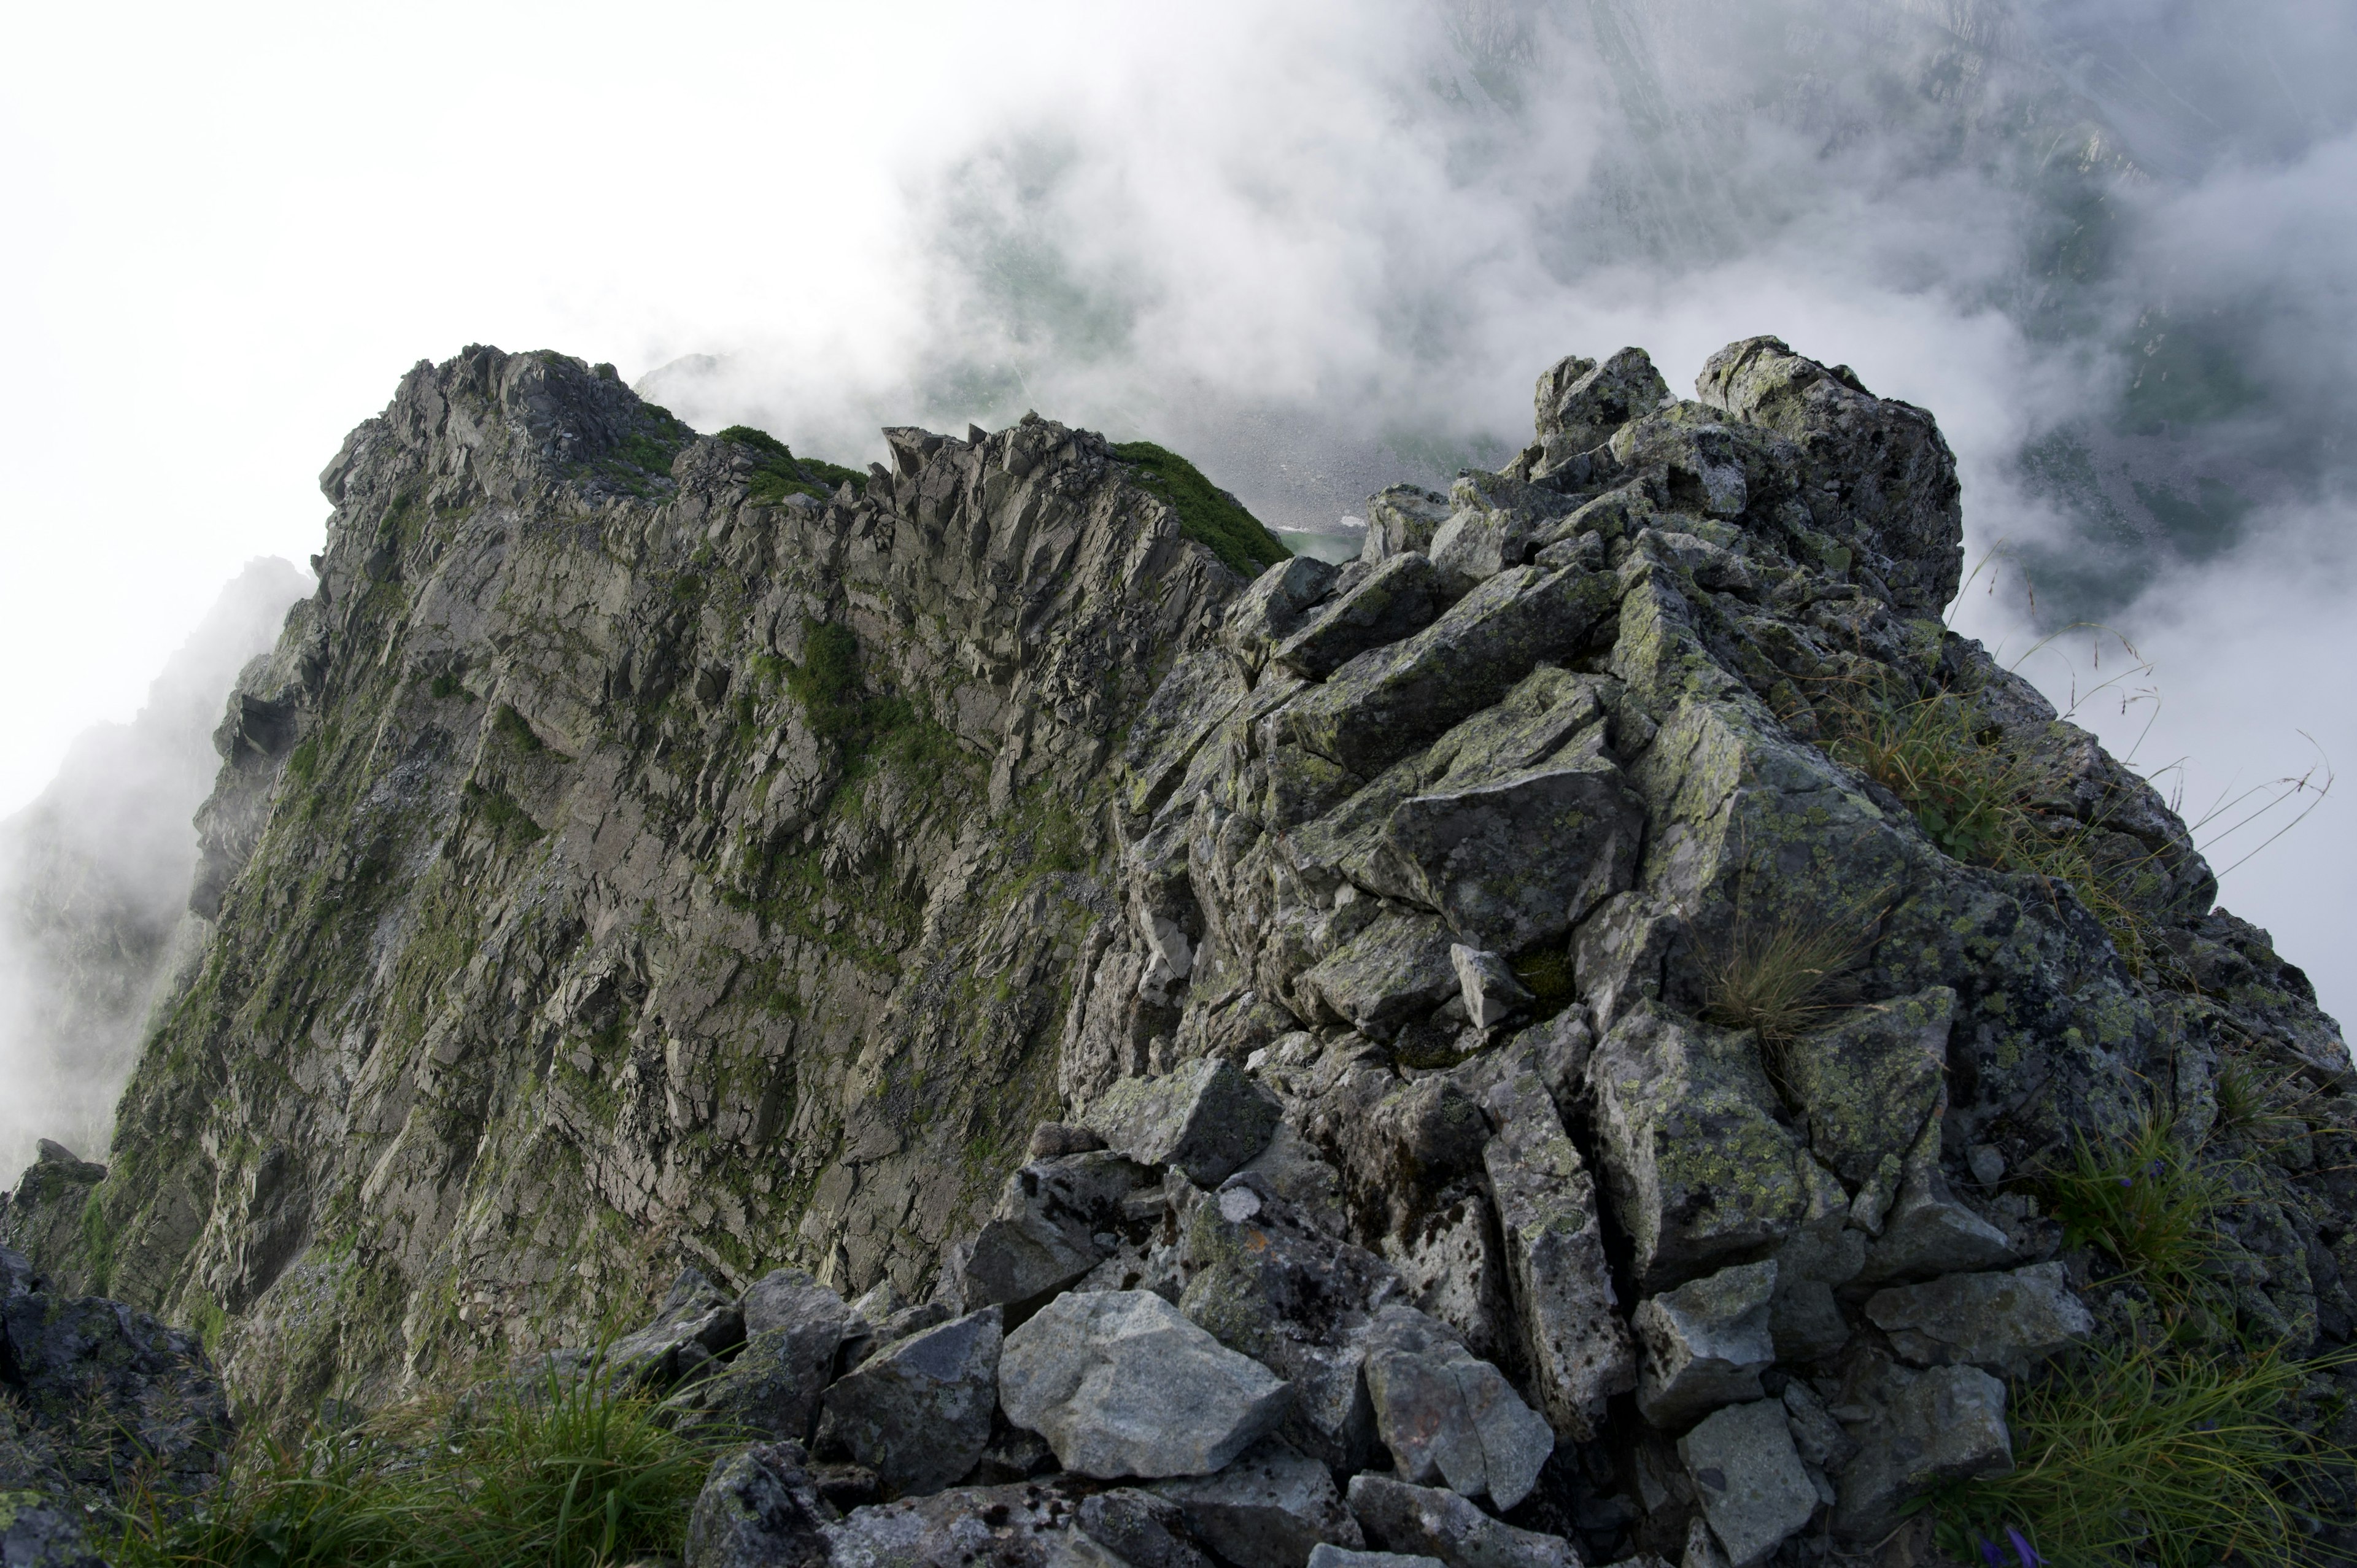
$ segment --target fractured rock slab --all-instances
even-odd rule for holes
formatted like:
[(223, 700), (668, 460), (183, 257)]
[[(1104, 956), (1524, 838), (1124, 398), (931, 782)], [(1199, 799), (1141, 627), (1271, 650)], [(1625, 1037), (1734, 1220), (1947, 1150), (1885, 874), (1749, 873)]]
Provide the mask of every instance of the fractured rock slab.
[[(1103, 1261), (1110, 1250), (1097, 1239), (1118, 1229), (1124, 1199), (1151, 1180), (1146, 1167), (1115, 1152), (1100, 1150), (1035, 1161), (1007, 1178), (993, 1214), (953, 1265), (965, 1305), (1017, 1305), (1070, 1286)], [(1140, 1090), (1137, 1135), (1149, 1143), (1166, 1131), (1142, 1125), (1150, 1116), (1166, 1113), (1169, 1108)], [(1123, 1081), (1168, 1084), (1170, 1079)]]
[(2004, 1472), (2012, 1466), (2009, 1434), (2004, 1421), (2005, 1386), (1985, 1371), (1967, 1366), (1941, 1367), (1919, 1373), (1873, 1359), (1857, 1369), (1845, 1389), (1845, 1411), (1859, 1407), (1867, 1412), (1864, 1420), (1845, 1423), (1857, 1451), (1835, 1477), (1839, 1498), (1832, 1520), (1836, 1532), (1851, 1540), (1876, 1540), (1898, 1523), (1904, 1505), (1942, 1482)]
[(697, 1269), (684, 1269), (672, 1285), (651, 1323), (613, 1343), (605, 1359), (611, 1376), (661, 1391), (694, 1375), (745, 1339), (745, 1316), (739, 1305), (718, 1290)]
[[(822, 1531), (834, 1568), (1047, 1568), (1076, 1538), (1076, 1499), (1063, 1489), (1045, 1481), (957, 1488), (922, 1497), (860, 1508)], [(1101, 1562), (1085, 1563), (1085, 1568), (1110, 1568)]]
[(829, 1545), (823, 1532), (835, 1510), (822, 1499), (808, 1469), (807, 1456), (798, 1443), (759, 1444), (717, 1460), (691, 1509), (684, 1551), (685, 1568), (821, 1568), (829, 1562)]
[(1261, 1364), (1227, 1348), (1157, 1294), (1134, 1291), (1069, 1294), (1056, 1298), (1008, 1336), (1000, 1364), (1000, 1401), (1010, 1421), (1045, 1435), (1066, 1470), (1103, 1478), (1203, 1475), (1221, 1469), (1282, 1420), (1290, 1389)]
[(1361, 1474), (1351, 1478), (1347, 1499), (1370, 1544), (1385, 1552), (1437, 1557), (1449, 1568), (1583, 1568), (1578, 1552), (1564, 1538), (1518, 1528), (1491, 1517), (1455, 1491), (1415, 1486), (1378, 1474)]
[(1385, 1307), (1364, 1336), (1367, 1386), (1380, 1434), (1402, 1478), (1419, 1484), (1439, 1477), (1449, 1488), (1469, 1497), (1486, 1497), (1499, 1509), (1509, 1509), (1528, 1495), (1555, 1444), (1555, 1434), (1544, 1419), (1523, 1402), (1495, 1366), (1475, 1359), (1442, 1324), (1412, 1307)]
[(1350, 1550), (1329, 1544), (1320, 1544), (1309, 1556), (1307, 1568), (1445, 1568), (1438, 1559), (1421, 1555)]
[(1779, 1401), (1763, 1400), (1719, 1409), (1680, 1441), (1677, 1448), (1693, 1480), (1704, 1516), (1727, 1554), (1730, 1568), (1758, 1568), (1786, 1539), (1808, 1524), (1821, 1499), (1802, 1466)]
[(1276, 1099), (1225, 1058), (1203, 1058), (1162, 1077), (1123, 1079), (1111, 1085), (1091, 1108), (1090, 1123), (1105, 1140), (1109, 1149), (1146, 1165), (1175, 1165), (1200, 1187), (1213, 1187), (1265, 1147), (1282, 1116)]
[(990, 1438), (1002, 1348), (1001, 1312), (994, 1306), (920, 1333), (887, 1348), (828, 1389), (823, 1401), (836, 1440), (891, 1491), (921, 1494), (950, 1486), (974, 1469)]
[(1308, 680), (1322, 681), (1361, 652), (1398, 641), (1430, 624), (1443, 607), (1441, 579), (1425, 554), (1410, 552), (1386, 558), (1329, 605), (1316, 612), (1303, 628), (1275, 645), (1268, 657), (1274, 664)]
[(1951, 1275), (1924, 1283), (1879, 1291), (1867, 1301), (1867, 1315), (1890, 1337), (1892, 1348), (1905, 1360), (1919, 1366), (1971, 1364), (1995, 1373), (2019, 1375), (2093, 1332), (2093, 1317), (2070, 1289), (2066, 1268), (2057, 1262), (2007, 1272)]
[(1321, 1541), (1355, 1550), (1366, 1545), (1359, 1524), (1344, 1503), (1326, 1466), (1275, 1438), (1265, 1439), (1215, 1475), (1159, 1482), (1154, 1489), (1178, 1506), (1192, 1537), (1240, 1568), (1300, 1568)]
[(1497, 1132), (1482, 1151), (1495, 1199), (1524, 1357), (1544, 1415), (1558, 1433), (1581, 1442), (1601, 1435), (1607, 1399), (1635, 1386), (1635, 1351), (1619, 1312), (1604, 1248), (1594, 1181), (1565, 1131), (1553, 1100), (1536, 1070), (1524, 1070), (1496, 1085), (1483, 1101)]
[(1188, 1534), (1184, 1516), (1178, 1506), (1166, 1498), (1138, 1488), (1118, 1487), (1091, 1495), (1081, 1503), (1078, 1516), (1079, 1529), (1131, 1568), (1212, 1568), (1210, 1560)]
[(1773, 1261), (1726, 1269), (1645, 1300), (1638, 1308), (1632, 1326), (1644, 1352), (1637, 1391), (1640, 1411), (1654, 1425), (1674, 1430), (1719, 1406), (1760, 1399), (1760, 1375), (1777, 1360), (1769, 1313), (1778, 1273)]

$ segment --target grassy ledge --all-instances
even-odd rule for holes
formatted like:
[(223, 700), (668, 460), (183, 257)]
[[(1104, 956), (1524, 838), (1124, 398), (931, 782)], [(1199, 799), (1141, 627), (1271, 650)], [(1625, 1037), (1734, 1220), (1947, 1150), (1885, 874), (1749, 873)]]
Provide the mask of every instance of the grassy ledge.
[(1151, 442), (1136, 441), (1110, 446), (1112, 456), (1132, 467), (1131, 482), (1170, 504), (1178, 513), (1182, 536), (1206, 545), (1228, 567), (1248, 580), (1292, 555), (1284, 544), (1230, 493), (1217, 488), (1189, 461)]

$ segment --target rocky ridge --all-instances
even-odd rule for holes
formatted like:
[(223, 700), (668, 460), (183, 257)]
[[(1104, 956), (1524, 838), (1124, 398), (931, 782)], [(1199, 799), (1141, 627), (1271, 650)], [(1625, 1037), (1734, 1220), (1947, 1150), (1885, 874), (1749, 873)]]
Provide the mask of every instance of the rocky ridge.
[[(1503, 471), (1376, 496), (1358, 562), (1283, 561), (1245, 586), (1089, 435), (1036, 424), (962, 442), (894, 431), (899, 472), (764, 512), (736, 499), (753, 457), (680, 435), (666, 480), (604, 456), (669, 428), (571, 361), (481, 353), (414, 377), (328, 472), (340, 518), (317, 600), (245, 699), (286, 703), (285, 743), (231, 764), (209, 814), (224, 904), (214, 965), (153, 1044), (124, 1109), (138, 1162), (87, 1186), (112, 1277), (172, 1304), (228, 1303), (231, 1362), (282, 1400), (428, 1379), (462, 1345), (585, 1344), (592, 1312), (670, 1249), (696, 1265), (613, 1355), (689, 1423), (728, 1422), (764, 1439), (718, 1466), (690, 1528), (689, 1562), (1335, 1564), (1386, 1554), (1467, 1568), (1681, 1555), (1689, 1565), (1835, 1560), (1889, 1540), (1926, 1488), (2009, 1466), (2008, 1380), (2154, 1324), (2155, 1294), (2064, 1232), (2040, 1195), (2057, 1165), (2159, 1127), (2190, 1158), (2223, 1146), (2236, 1194), (2202, 1262), (2228, 1332), (2304, 1355), (2351, 1337), (2348, 1051), (2300, 974), (2228, 914), (2189, 834), (2151, 789), (1936, 615), (1958, 586), (1960, 513), (1953, 461), (1930, 416), (1761, 338), (1715, 355), (1683, 402), (1634, 349), (1541, 378), (1534, 443)], [(306, 973), (300, 1029), (218, 1000), (232, 962), (334, 960), (273, 901), (359, 883), (377, 980)], [(883, 865), (905, 881), (960, 854), (981, 868), (935, 884), (880, 1009), (851, 1009), (811, 915), (887, 930), (846, 893)], [(712, 1069), (739, 976), (777, 948), (802, 975), (790, 1116)], [(731, 844), (785, 785), (823, 875), (736, 927)], [(2010, 832), (1893, 789), (1876, 748), (1939, 743), (2004, 781)], [(693, 642), (646, 640), (680, 579), (611, 564), (620, 539), (744, 590)], [(2246, 1069), (2300, 1086), (2299, 1134), (2239, 1144), (2222, 1086)], [(990, 1007), (908, 978), (974, 963), (985, 930), (1035, 947)], [(401, 1012), (433, 905), (494, 909), (441, 964), (423, 1017)], [(953, 746), (998, 736), (992, 767), (918, 778), (917, 700)], [(440, 802), (385, 894), (350, 868), (419, 802)], [(1009, 839), (1040, 833), (1060, 789), (1081, 805), (1052, 871), (1008, 875)], [(377, 727), (296, 770), (293, 739), (359, 711)], [(369, 829), (301, 884), (322, 810)], [(681, 747), (709, 816), (654, 818)], [(704, 704), (620, 723), (640, 675)], [(482, 702), (466, 770), (432, 713)], [(751, 807), (732, 745), (790, 764)], [(1045, 512), (1067, 572), (1006, 542)], [(201, 1167), (211, 1207), (177, 1220), (164, 1199)], [(277, 1224), (277, 1273), (222, 1297)], [(763, 1155), (809, 1185), (748, 1180), (747, 1119)], [(1011, 601), (1021, 659), (976, 661)], [(953, 1173), (920, 1106), (970, 1142)], [(420, 494), (457, 499), (408, 535)], [(802, 1073), (865, 1063), (811, 1096)], [(697, 969), (727, 931), (737, 969)], [(769, 668), (777, 695), (728, 708)], [(631, 973), (645, 998), (599, 1011)], [(523, 609), (587, 606), (552, 627)]]

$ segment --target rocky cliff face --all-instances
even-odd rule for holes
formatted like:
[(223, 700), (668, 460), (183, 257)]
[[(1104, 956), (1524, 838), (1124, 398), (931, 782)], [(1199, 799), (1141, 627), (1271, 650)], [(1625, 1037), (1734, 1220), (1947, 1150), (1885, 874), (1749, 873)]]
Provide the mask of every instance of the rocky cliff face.
[(725, 1280), (801, 1260), (847, 1283), (922, 1283), (953, 1220), (1006, 1174), (1032, 1123), (1052, 1111), (1065, 1004), (1114, 905), (1090, 871), (1111, 861), (1103, 809), (1114, 751), (1175, 652), (1201, 636), (1237, 579), (1183, 532), (1167, 476), (1113, 459), (1101, 439), (1040, 420), (965, 442), (893, 431), (897, 471), (839, 480), (755, 433), (702, 440), (610, 378), (561, 357), (479, 350), (409, 374), (386, 413), (356, 430), (322, 479), (334, 506), (317, 591), (231, 698), (193, 900), (219, 934), (157, 1030), (123, 1103), (116, 1162), (84, 1257), (46, 1262), (60, 1278), (210, 1326), (235, 1318), (231, 1376), (297, 1405), (331, 1385), (380, 1391), (477, 1351), (579, 1331), (685, 1255)]
[[(574, 360), (479, 350), (414, 372), (324, 476), (336, 507), (319, 590), (233, 697), (196, 896), (218, 933), (125, 1095), (112, 1172), (49, 1161), (47, 1207), (10, 1215), (61, 1291), (93, 1286), (213, 1326), (231, 1380), (283, 1412), (329, 1389), (368, 1402), (493, 1352), (587, 1341), (692, 1262), (630, 1355), (688, 1384), (680, 1419), (735, 1411), (952, 1519), (1004, 1502), (939, 1489), (966, 1476), (1205, 1477), (1185, 1527), (1216, 1544), (1220, 1486), (1308, 1489), (1328, 1547), (1440, 1530), (1449, 1492), (1584, 1546), (1760, 1563), (1814, 1520), (1852, 1542), (1885, 1536), (1924, 1487), (2007, 1465), (2007, 1384), (2078, 1340), (2141, 1334), (2183, 1303), (2055, 1219), (2059, 1174), (2142, 1148), (2124, 1187), (2195, 1161), (2233, 1191), (2201, 1219), (2203, 1331), (2306, 1350), (2349, 1339), (2357, 1210), (2347, 1047), (2263, 934), (2213, 908), (2214, 878), (2164, 802), (1937, 614), (1957, 589), (1961, 513), (1953, 461), (1931, 416), (1760, 338), (1715, 355), (1683, 402), (1639, 350), (1559, 363), (1538, 383), (1535, 441), (1502, 471), (1376, 496), (1359, 561), (1281, 560), (1248, 584), (1219, 564), (1261, 546), (1176, 459), (1036, 420), (963, 441), (893, 430), (894, 469), (841, 481), (749, 431), (703, 439)], [(805, 1487), (783, 1449), (728, 1485)]]

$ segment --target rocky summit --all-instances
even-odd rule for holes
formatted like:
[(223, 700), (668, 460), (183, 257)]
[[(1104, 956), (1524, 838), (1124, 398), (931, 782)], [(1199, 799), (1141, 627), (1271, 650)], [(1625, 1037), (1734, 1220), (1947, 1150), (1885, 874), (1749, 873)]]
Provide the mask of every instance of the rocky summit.
[(2163, 799), (1940, 614), (1960, 587), (1961, 492), (1934, 418), (1762, 337), (1720, 350), (1681, 400), (1640, 349), (1559, 362), (1538, 381), (1534, 442), (1501, 470), (1373, 497), (1363, 553), (1339, 568), (1285, 550), (1182, 457), (1032, 417), (1000, 432), (886, 431), (892, 464), (838, 469), (744, 427), (704, 437), (578, 360), (479, 349), (415, 371), (330, 463), (319, 585), (230, 694), (191, 900), (206, 936), (154, 1015), (102, 1167), (49, 1144), (1, 1213), (11, 1419), (0, 1456), (47, 1562), (108, 1464), (62, 1461), (55, 1394), (84, 1363), (127, 1409), (167, 1386), (186, 1418), (119, 1423), (118, 1447), (186, 1495), (213, 1485), (230, 1387), (252, 1424), (293, 1432), (327, 1404), (352, 1419), (507, 1374), (604, 1378), (721, 1448), (677, 1540), (689, 1565), (1576, 1568), (1580, 1563), (1917, 1563), (2038, 1526), (2031, 1493), (1988, 1490), (2070, 1450), (2072, 1417), (2126, 1369), (2165, 1413), (2171, 1366), (2288, 1368), (2254, 1483), (2317, 1552), (2350, 1551), (2339, 1471), (2281, 1467), (2343, 1441), (2357, 1160), (2349, 1049), (2266, 934), (2216, 908), (2213, 874)]

